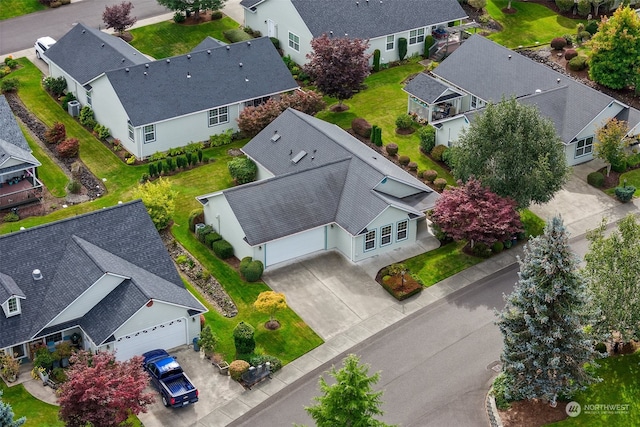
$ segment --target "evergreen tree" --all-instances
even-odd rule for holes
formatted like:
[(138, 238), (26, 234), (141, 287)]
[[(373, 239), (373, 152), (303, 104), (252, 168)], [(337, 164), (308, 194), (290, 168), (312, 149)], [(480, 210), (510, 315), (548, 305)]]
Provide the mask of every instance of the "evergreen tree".
[(317, 427), (334, 427), (338, 426), (351, 427), (391, 427), (386, 424), (373, 418), (384, 413), (380, 408), (382, 391), (372, 392), (372, 385), (378, 382), (380, 374), (376, 373), (371, 376), (368, 375), (369, 365), (359, 363), (359, 358), (352, 353), (343, 360), (344, 367), (338, 371), (333, 366), (330, 371), (330, 375), (336, 379), (336, 384), (329, 385), (324, 378), (320, 377), (320, 388), (324, 395), (314, 398), (318, 405), (304, 408), (315, 421)]
[(8, 404), (2, 401), (1, 397), (2, 395), (2, 391), (0, 391), (0, 426), (5, 427), (19, 427), (26, 423), (26, 418), (22, 416), (19, 420), (14, 420), (14, 413), (12, 407)]
[(519, 260), (520, 266), (519, 279), (512, 293), (506, 298), (506, 306), (500, 314), (497, 323), (503, 335), (504, 345), (502, 356), (503, 371), (507, 378), (506, 400), (537, 399), (549, 400), (554, 407), (559, 396), (569, 397), (595, 380), (585, 368), (586, 363), (593, 361), (596, 354), (593, 347), (593, 341), (585, 331), (591, 320), (585, 280), (577, 272), (578, 260), (571, 251), (566, 230), (560, 218), (556, 217), (547, 223), (543, 235), (532, 239), (524, 249), (524, 260)]

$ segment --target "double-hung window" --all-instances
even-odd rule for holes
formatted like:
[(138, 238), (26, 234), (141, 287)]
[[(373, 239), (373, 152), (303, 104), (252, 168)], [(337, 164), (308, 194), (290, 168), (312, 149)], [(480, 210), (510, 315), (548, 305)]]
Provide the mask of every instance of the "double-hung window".
[(130, 121), (127, 123), (128, 129), (128, 136), (131, 141), (134, 141), (134, 128)]
[(87, 90), (86, 92), (86, 96), (87, 104), (90, 106), (92, 106), (92, 90)]
[(144, 137), (144, 143), (147, 143), (154, 142), (156, 139), (155, 125), (147, 125), (143, 127)]
[(577, 141), (576, 148), (575, 157), (580, 157), (586, 155), (591, 154), (593, 149), (593, 136), (589, 136), (591, 137), (584, 138)]
[(300, 41), (299, 36), (293, 33), (289, 32), (288, 35), (288, 41), (289, 47), (293, 49), (298, 52), (299, 52), (300, 46)]
[(220, 124), (229, 122), (228, 107), (226, 106), (222, 107), (216, 108), (209, 110), (209, 127), (214, 126)]
[(413, 30), (410, 31), (409, 40), (409, 45), (413, 45), (423, 43), (425, 38), (425, 31), (424, 27), (419, 29)]
[(380, 242), (380, 246), (385, 246), (391, 243), (392, 239), (392, 226), (390, 225), (386, 225), (388, 226), (383, 226), (381, 229)]
[(364, 250), (367, 251), (375, 249), (376, 245), (376, 230), (370, 230), (372, 231), (368, 231), (365, 235)]
[(396, 240), (399, 241), (407, 239), (408, 221), (409, 220), (405, 220), (397, 223), (397, 233)]
[(394, 50), (395, 46), (395, 36), (393, 35), (388, 35), (386, 38), (386, 51), (389, 51)]

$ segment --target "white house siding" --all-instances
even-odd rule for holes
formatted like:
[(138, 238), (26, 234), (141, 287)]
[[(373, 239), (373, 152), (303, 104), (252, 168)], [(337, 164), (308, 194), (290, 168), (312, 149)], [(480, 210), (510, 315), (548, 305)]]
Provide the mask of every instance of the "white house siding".
[[(313, 37), (297, 11), (291, 2), (287, 0), (267, 0), (257, 6), (255, 13), (246, 9), (244, 10), (245, 20), (245, 25), (255, 30), (259, 30), (264, 36), (268, 36), (268, 20), (274, 21), (276, 36), (280, 42), (280, 46), (283, 51), (285, 56), (290, 55), (293, 61), (299, 64), (303, 64), (307, 63), (306, 54), (312, 50), (310, 44)], [(299, 52), (289, 46), (288, 35), (290, 31), (299, 37)]]
[[(376, 230), (376, 244), (373, 250), (364, 251), (364, 234), (356, 236), (354, 242), (353, 261), (358, 261), (380, 254), (387, 252), (407, 244), (413, 244), (416, 239), (417, 228), (415, 219), (408, 221), (407, 237), (405, 240), (397, 241), (397, 226), (398, 222), (409, 219), (407, 212), (401, 210), (393, 207), (389, 207), (366, 227), (368, 231)], [(392, 236), (391, 243), (385, 246), (380, 247), (380, 228), (386, 225), (392, 225)]]
[(123, 281), (123, 277), (112, 275), (107, 273), (101, 277), (87, 290), (61, 312), (49, 326), (53, 326), (70, 320), (79, 318), (83, 316), (101, 301)]
[(398, 198), (402, 198), (413, 195), (419, 193), (424, 190), (418, 189), (405, 183), (401, 182), (389, 177), (387, 177), (380, 183), (376, 186), (375, 190)]
[(155, 142), (144, 143), (142, 132), (143, 126), (140, 127), (140, 133), (136, 138), (141, 146), (140, 157), (145, 158), (152, 155), (157, 152), (162, 152), (177, 147), (181, 147), (193, 142), (208, 141), (211, 135), (219, 134), (229, 129), (237, 130), (237, 120), (240, 109), (240, 104), (234, 104), (228, 106), (229, 119), (227, 123), (209, 127), (208, 122), (208, 110), (170, 119), (165, 121), (155, 123)]
[(337, 224), (333, 224), (327, 227), (327, 250), (336, 249), (349, 259), (352, 259), (353, 237), (345, 230)]
[(102, 76), (91, 82), (92, 90), (92, 108), (96, 121), (109, 129), (113, 138), (119, 139), (126, 150), (135, 155), (137, 155), (135, 142), (129, 139), (128, 128), (128, 116), (110, 82), (106, 76)]
[(257, 166), (257, 170), (256, 181), (259, 181), (271, 178), (275, 176), (275, 175), (268, 170), (261, 164), (254, 159), (249, 156), (246, 157), (248, 157), (255, 162)]
[(55, 64), (52, 61), (49, 66), (49, 73), (51, 77), (56, 78), (60, 77), (64, 77), (67, 83), (67, 92), (73, 93), (81, 104), (82, 106), (86, 105), (86, 91), (80, 82), (78, 82), (60, 68)]
[(440, 122), (441, 128), (436, 127), (436, 145), (443, 145), (447, 146), (452, 145), (457, 141), (463, 129), (469, 126), (467, 119), (462, 115)]
[(165, 303), (160, 301), (154, 301), (151, 307), (144, 306), (114, 332), (114, 336), (117, 337), (139, 331), (142, 329), (181, 317), (188, 318), (187, 309), (183, 307)]
[[(205, 223), (212, 226), (219, 234), (233, 246), (235, 256), (239, 259), (249, 256), (264, 261), (261, 257), (255, 256), (254, 249), (244, 241), (245, 234), (223, 193), (219, 193), (208, 197), (209, 202), (203, 207), (205, 220)], [(219, 218), (215, 217), (219, 214)]]
[[(401, 32), (394, 34), (394, 49), (387, 51), (386, 48), (386, 43), (387, 35), (375, 38), (369, 40), (369, 48), (367, 51), (371, 56), (376, 49), (380, 50), (381, 56), (380, 62), (383, 64), (399, 60), (398, 40), (401, 38), (407, 39), (407, 51), (406, 58), (409, 58), (415, 55), (422, 55), (424, 52), (424, 41), (411, 45), (409, 43), (411, 30)], [(425, 37), (431, 34), (432, 30), (432, 27), (421, 27), (425, 29)], [(371, 58), (370, 63), (373, 63)]]

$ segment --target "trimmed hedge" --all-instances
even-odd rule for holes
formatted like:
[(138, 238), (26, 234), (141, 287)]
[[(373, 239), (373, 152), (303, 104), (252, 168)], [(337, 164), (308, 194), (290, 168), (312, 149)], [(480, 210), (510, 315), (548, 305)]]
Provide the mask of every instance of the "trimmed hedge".
[(410, 160), (409, 156), (403, 155), (401, 156), (399, 156), (398, 161), (399, 164), (403, 166), (407, 166), (410, 162)]
[(394, 143), (390, 143), (385, 146), (385, 148), (389, 156), (393, 156), (397, 155), (398, 151), (398, 145)]
[(372, 125), (368, 123), (366, 119), (359, 117), (356, 118), (351, 121), (351, 127), (354, 132), (358, 135), (364, 138), (370, 138), (372, 130)]
[(555, 50), (562, 50), (567, 46), (567, 42), (565, 38), (563, 37), (557, 37), (551, 40), (550, 46)]
[(436, 145), (431, 151), (431, 156), (434, 160), (438, 161), (442, 161), (444, 152), (449, 148), (444, 145)]
[(597, 188), (601, 188), (604, 184), (605, 178), (603, 174), (599, 172), (593, 172), (587, 175), (587, 183)]
[(434, 170), (427, 170), (423, 172), (423, 179), (426, 181), (430, 183), (433, 183), (436, 178), (438, 177), (438, 172)]
[(232, 30), (227, 30), (223, 32), (223, 35), (232, 43), (234, 43), (242, 41), (251, 40), (253, 37), (245, 32), (244, 30), (240, 29), (230, 29)]
[(239, 381), (243, 374), (249, 369), (250, 365), (249, 363), (243, 360), (234, 360), (229, 366), (229, 374), (234, 381)]
[(587, 57), (582, 55), (578, 55), (570, 60), (568, 63), (569, 68), (574, 71), (581, 71), (587, 68)]
[(236, 351), (239, 354), (251, 354), (255, 349), (255, 340), (254, 338), (255, 328), (251, 325), (242, 321), (233, 329), (233, 334)]
[(255, 282), (259, 280), (264, 270), (264, 267), (262, 262), (258, 260), (254, 260), (250, 257), (246, 257), (241, 260), (239, 267), (240, 272), (247, 282)]
[(424, 153), (430, 153), (434, 148), (436, 143), (435, 134), (435, 128), (430, 125), (426, 125), (428, 126), (421, 127), (418, 132), (420, 140), (420, 150)]
[(205, 240), (204, 242), (206, 246), (213, 248), (213, 243), (222, 240), (222, 236), (217, 233), (218, 232), (213, 231), (205, 235)]
[(226, 259), (231, 258), (234, 254), (234, 250), (232, 245), (228, 241), (224, 240), (219, 240), (212, 243), (212, 248), (216, 256), (221, 259)]
[(569, 49), (565, 51), (564, 58), (568, 61), (578, 56), (578, 52), (574, 49)]

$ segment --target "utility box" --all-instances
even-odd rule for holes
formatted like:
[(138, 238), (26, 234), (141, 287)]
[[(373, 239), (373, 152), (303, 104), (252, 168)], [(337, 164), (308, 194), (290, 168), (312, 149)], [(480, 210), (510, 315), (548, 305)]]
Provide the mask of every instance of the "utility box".
[(80, 102), (76, 100), (73, 100), (68, 102), (68, 112), (72, 117), (76, 117), (79, 116), (80, 111), (81, 107)]

